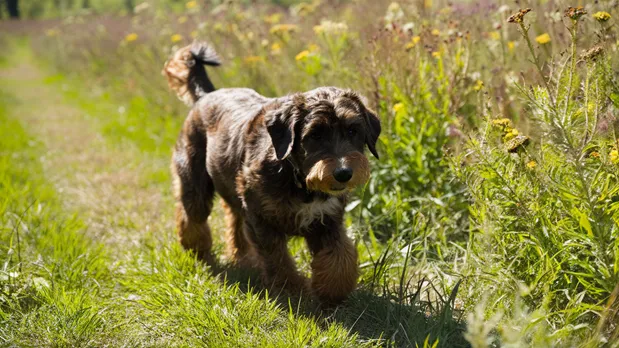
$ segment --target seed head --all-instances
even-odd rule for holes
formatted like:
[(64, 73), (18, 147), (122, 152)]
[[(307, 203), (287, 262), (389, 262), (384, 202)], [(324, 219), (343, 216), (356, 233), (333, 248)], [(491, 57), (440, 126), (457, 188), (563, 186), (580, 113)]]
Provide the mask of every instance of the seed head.
[(604, 48), (601, 46), (595, 46), (590, 49), (584, 53), (582, 57), (584, 60), (591, 61), (596, 61), (599, 57), (601, 55), (604, 53)]
[(565, 17), (571, 18), (573, 20), (577, 20), (581, 17), (587, 13), (587, 11), (581, 6), (577, 6), (579, 7), (567, 7), (569, 8), (565, 10)]
[(532, 10), (529, 8), (525, 8), (527, 9), (520, 9), (519, 12), (516, 13), (509, 17), (508, 20), (509, 23), (522, 23), (523, 20), (525, 15)]
[(523, 135), (519, 135), (505, 143), (505, 147), (508, 152), (511, 153), (515, 153), (519, 150), (525, 147), (529, 144), (530, 140), (531, 139), (527, 136)]

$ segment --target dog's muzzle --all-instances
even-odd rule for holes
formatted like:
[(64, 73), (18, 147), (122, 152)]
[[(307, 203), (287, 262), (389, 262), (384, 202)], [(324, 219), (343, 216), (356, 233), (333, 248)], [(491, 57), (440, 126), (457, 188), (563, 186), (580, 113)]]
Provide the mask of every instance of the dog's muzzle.
[(323, 192), (334, 195), (340, 195), (345, 193), (357, 186), (365, 184), (369, 178), (369, 163), (366, 157), (360, 152), (353, 152), (341, 158), (329, 158), (323, 159), (314, 164), (306, 178), (306, 184), (308, 189)]

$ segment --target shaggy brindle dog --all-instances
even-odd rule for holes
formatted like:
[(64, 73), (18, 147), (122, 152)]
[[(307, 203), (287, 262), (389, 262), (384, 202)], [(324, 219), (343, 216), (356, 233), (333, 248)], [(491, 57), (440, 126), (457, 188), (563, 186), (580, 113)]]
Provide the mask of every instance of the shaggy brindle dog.
[[(352, 91), (326, 87), (278, 98), (267, 98), (250, 89), (243, 88), (215, 89), (207, 75), (203, 65), (216, 66), (220, 63), (214, 51), (205, 43), (195, 43), (178, 51), (166, 64), (163, 71), (171, 88), (188, 104), (193, 106), (185, 122), (173, 155), (172, 169), (177, 202), (176, 221), (180, 241), (184, 248), (192, 250), (202, 259), (211, 262), (212, 237), (207, 223), (215, 191), (224, 199), (228, 225), (227, 240), (228, 256), (241, 265), (259, 267), (267, 285), (297, 290), (310, 290), (323, 301), (336, 302), (345, 299), (355, 287), (358, 276), (357, 251), (342, 225), (347, 193), (356, 186), (365, 184), (369, 177), (369, 163), (363, 152), (366, 144), (373, 156), (378, 157), (375, 147), (381, 129), (378, 117), (365, 106), (360, 97)], [(312, 256), (312, 276), (309, 282), (298, 272), (287, 248), (288, 237), (304, 236)]]

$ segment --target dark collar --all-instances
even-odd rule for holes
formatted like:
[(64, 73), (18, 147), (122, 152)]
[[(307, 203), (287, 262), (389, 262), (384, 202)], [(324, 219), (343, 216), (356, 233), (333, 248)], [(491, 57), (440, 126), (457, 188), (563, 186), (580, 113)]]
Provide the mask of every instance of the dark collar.
[(308, 190), (307, 185), (305, 180), (306, 176), (302, 171), (296, 164), (293, 159), (289, 157), (287, 160), (290, 164), (293, 170), (293, 181), (296, 189), (303, 203), (309, 203), (316, 199), (326, 199), (326, 194), (321, 192)]

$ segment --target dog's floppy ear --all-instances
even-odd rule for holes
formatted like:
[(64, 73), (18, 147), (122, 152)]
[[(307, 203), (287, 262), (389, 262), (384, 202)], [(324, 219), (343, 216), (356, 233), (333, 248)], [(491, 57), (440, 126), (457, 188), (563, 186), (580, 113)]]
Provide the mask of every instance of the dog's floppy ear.
[(365, 113), (365, 118), (367, 130), (366, 132), (365, 141), (371, 153), (378, 159), (379, 157), (378, 153), (376, 149), (376, 144), (379, 136), (381, 132), (381, 126), (380, 121), (376, 114), (370, 109), (366, 108)]
[(296, 124), (303, 114), (305, 107), (305, 99), (301, 94), (293, 95), (291, 100), (285, 103), (277, 109), (269, 111), (265, 114), (265, 124), (273, 145), (278, 160), (282, 160), (288, 157), (292, 151), (295, 139), (295, 133)]

